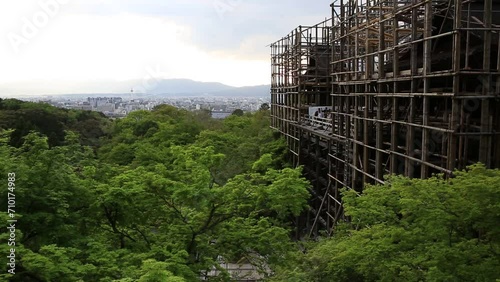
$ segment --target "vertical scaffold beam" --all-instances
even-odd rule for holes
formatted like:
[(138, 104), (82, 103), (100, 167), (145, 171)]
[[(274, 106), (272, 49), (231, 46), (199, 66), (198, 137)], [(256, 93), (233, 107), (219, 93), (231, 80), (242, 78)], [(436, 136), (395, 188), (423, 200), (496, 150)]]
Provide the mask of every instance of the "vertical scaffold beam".
[[(462, 26), (461, 22), (462, 14), (462, 0), (454, 0), (455, 12), (454, 30), (453, 37), (453, 60), (452, 64), (453, 70), (453, 91), (454, 95), (459, 95), (460, 91), (460, 75), (461, 49), (461, 34), (459, 31)], [(457, 148), (457, 135), (453, 133), (449, 134), (448, 158), (448, 162), (447, 166), (448, 170), (452, 170), (456, 168)], [(460, 102), (458, 98), (452, 97), (452, 110), (450, 124), (449, 128), (454, 132), (458, 131), (459, 123), (458, 125), (460, 110)]]

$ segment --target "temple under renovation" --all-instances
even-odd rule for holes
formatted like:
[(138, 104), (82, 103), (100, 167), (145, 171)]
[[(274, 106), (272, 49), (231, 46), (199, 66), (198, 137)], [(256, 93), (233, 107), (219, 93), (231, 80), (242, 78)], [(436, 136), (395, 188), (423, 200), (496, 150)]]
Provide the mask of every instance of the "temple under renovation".
[(500, 0), (337, 0), (331, 4), (332, 18), (313, 26), (299, 26), (271, 45), (272, 82), (271, 101), (272, 127), (286, 137), (294, 165), (303, 165), (305, 175), (313, 183), (309, 214), (299, 219), (299, 232), (314, 235), (320, 230), (331, 232), (336, 221), (345, 220), (340, 189), (349, 188), (361, 193), (365, 184), (384, 183), (384, 175), (399, 174), (414, 178), (426, 178), (438, 172), (450, 177), (454, 171), (480, 161), (490, 167), (500, 167), (500, 36)]

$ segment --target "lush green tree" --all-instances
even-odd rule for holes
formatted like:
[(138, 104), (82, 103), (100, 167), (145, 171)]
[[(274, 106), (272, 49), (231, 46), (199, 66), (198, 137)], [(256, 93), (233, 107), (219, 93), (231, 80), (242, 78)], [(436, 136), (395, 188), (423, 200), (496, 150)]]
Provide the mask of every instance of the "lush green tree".
[[(20, 220), (17, 226), (18, 250), (16, 276), (0, 276), (15, 281), (196, 281), (215, 267), (222, 271), (213, 281), (228, 281), (230, 275), (219, 266), (219, 258), (229, 261), (248, 260), (265, 272), (282, 264), (294, 248), (289, 238), (290, 227), (287, 219), (300, 213), (306, 207), (308, 182), (302, 178), (300, 168), (293, 169), (280, 166), (285, 143), (274, 138), (269, 127), (269, 113), (246, 114), (242, 116), (233, 116), (224, 121), (206, 120), (198, 113), (192, 113), (167, 106), (159, 106), (153, 112), (139, 111), (113, 122), (111, 127), (102, 126), (102, 132), (110, 132), (106, 139), (94, 138), (101, 133), (92, 132), (92, 112), (67, 111), (61, 117), (64, 136), (55, 144), (35, 126), (27, 134), (15, 135), (17, 129), (0, 131), (0, 173), (16, 172), (17, 213)], [(36, 104), (25, 105), (21, 102), (14, 101), (3, 104), (1, 109), (39, 109)], [(69, 129), (68, 123), (78, 125), (81, 131)], [(19, 138), (21, 145), (12, 146), (12, 138)], [(42, 110), (55, 111), (51, 107), (43, 105)], [(1, 202), (0, 207), (6, 211), (6, 202)], [(7, 197), (7, 191), (0, 191), (3, 198)], [(99, 147), (96, 155), (94, 149), (86, 145)], [(7, 253), (6, 245), (0, 248)]]
[(49, 146), (58, 146), (64, 144), (65, 140), (65, 131), (73, 131), (79, 134), (81, 144), (95, 147), (99, 146), (99, 139), (107, 135), (107, 129), (109, 126), (109, 122), (102, 113), (86, 111), (72, 111), (51, 106), (47, 104), (39, 103), (25, 102), (13, 99), (0, 100), (0, 129), (13, 129), (14, 131), (10, 136), (10, 144), (16, 147), (20, 147), (23, 143), (23, 138), (33, 130), (48, 137), (48, 142)]
[(237, 109), (233, 111), (232, 114), (233, 115), (239, 116), (243, 116), (244, 114), (243, 110), (239, 109)]
[(221, 129), (215, 130), (206, 130), (201, 132), (197, 137), (196, 144), (200, 146), (210, 146), (214, 147), (215, 151), (225, 155), (224, 161), (214, 168), (215, 179), (217, 183), (222, 184), (232, 177), (238, 174), (249, 170), (255, 161), (265, 154), (271, 154), (272, 161), (269, 165), (274, 168), (280, 168), (285, 166), (284, 162), (286, 151), (286, 145), (284, 140), (275, 137), (270, 128), (270, 121), (269, 112), (258, 112), (253, 115), (249, 115), (239, 116), (233, 115), (223, 120)]
[[(267, 170), (263, 173), (251, 173), (238, 176), (222, 186), (215, 183), (211, 169), (222, 161), (224, 156), (216, 153), (212, 147), (205, 148), (194, 146), (175, 146), (169, 148), (166, 158), (171, 157), (171, 162), (157, 163), (148, 167), (140, 166), (132, 170), (128, 170), (111, 179), (108, 184), (99, 186), (99, 193), (102, 197), (96, 210), (100, 210), (100, 225), (106, 227), (116, 248), (130, 248), (143, 251), (153, 249), (160, 243), (171, 242), (175, 245), (174, 250), (186, 252), (185, 264), (192, 265), (193, 271), (198, 272), (212, 267), (217, 256), (225, 256), (232, 259), (256, 253), (269, 256), (265, 263), (278, 262), (278, 257), (286, 254), (285, 249), (291, 246), (283, 243), (289, 239), (287, 226), (279, 223), (278, 219), (283, 219), (290, 215), (298, 215), (305, 206), (308, 195), (307, 188), (308, 184), (301, 176), (300, 169)], [(295, 194), (297, 198), (289, 199), (289, 193)], [(159, 259), (165, 259), (164, 255), (160, 255), (155, 251)], [(242, 244), (246, 240), (248, 245)]]
[(482, 165), (473, 165), (466, 171), (457, 171), (454, 178), (445, 181), (440, 175), (426, 180), (412, 179), (396, 176), (389, 178), (384, 186), (369, 186), (361, 197), (353, 191), (345, 191), (344, 198), (345, 213), (351, 217), (351, 222), (339, 227), (337, 233), (330, 239), (323, 240), (309, 249), (305, 256), (298, 256), (301, 261), (280, 273), (275, 280), (290, 281), (287, 277), (291, 277), (296, 280), (305, 276), (310, 281), (496, 281), (500, 276), (500, 204), (500, 170), (488, 170)]

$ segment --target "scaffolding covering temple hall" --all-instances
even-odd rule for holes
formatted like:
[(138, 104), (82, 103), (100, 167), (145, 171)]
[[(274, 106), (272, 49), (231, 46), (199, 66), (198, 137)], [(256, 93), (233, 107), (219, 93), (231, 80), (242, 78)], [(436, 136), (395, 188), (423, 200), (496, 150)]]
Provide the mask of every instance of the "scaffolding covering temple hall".
[(271, 65), (272, 69), (271, 100), (272, 127), (286, 138), (294, 165), (303, 165), (305, 175), (312, 182), (310, 212), (297, 222), (298, 232), (314, 236), (321, 230), (331, 233), (336, 222), (345, 220), (340, 192), (342, 188), (352, 189), (361, 193), (365, 184), (383, 184), (385, 174), (400, 174), (412, 178), (426, 178), (438, 172), (450, 177), (455, 169), (462, 169), (478, 161), (493, 169), (500, 167), (500, 10), (500, 0), (409, 0), (405, 1), (365, 0), (337, 0), (331, 4), (332, 18), (313, 26), (300, 26), (271, 45)]

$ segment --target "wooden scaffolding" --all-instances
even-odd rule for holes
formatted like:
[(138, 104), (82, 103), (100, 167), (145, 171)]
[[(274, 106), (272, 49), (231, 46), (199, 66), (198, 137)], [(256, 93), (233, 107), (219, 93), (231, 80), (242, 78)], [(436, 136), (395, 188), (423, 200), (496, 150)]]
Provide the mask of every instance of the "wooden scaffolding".
[[(426, 178), (438, 172), (450, 177), (455, 170), (480, 161), (489, 167), (500, 167), (500, 48), (500, 0), (467, 1), (463, 0), (337, 0), (331, 4), (332, 18), (318, 25), (322, 33), (306, 33), (315, 27), (300, 27), (283, 39), (271, 45), (273, 73), (271, 94), (273, 126), (287, 137), (296, 165), (304, 165), (306, 174), (313, 183), (310, 214), (302, 223), (302, 230), (314, 236), (320, 229), (331, 233), (336, 222), (344, 219), (340, 189), (345, 188), (361, 193), (365, 184), (383, 184), (385, 174), (400, 174), (413, 178)], [(307, 107), (326, 104), (331, 108), (329, 116), (321, 119), (307, 113)], [(328, 53), (330, 65), (324, 66), (313, 58)]]

